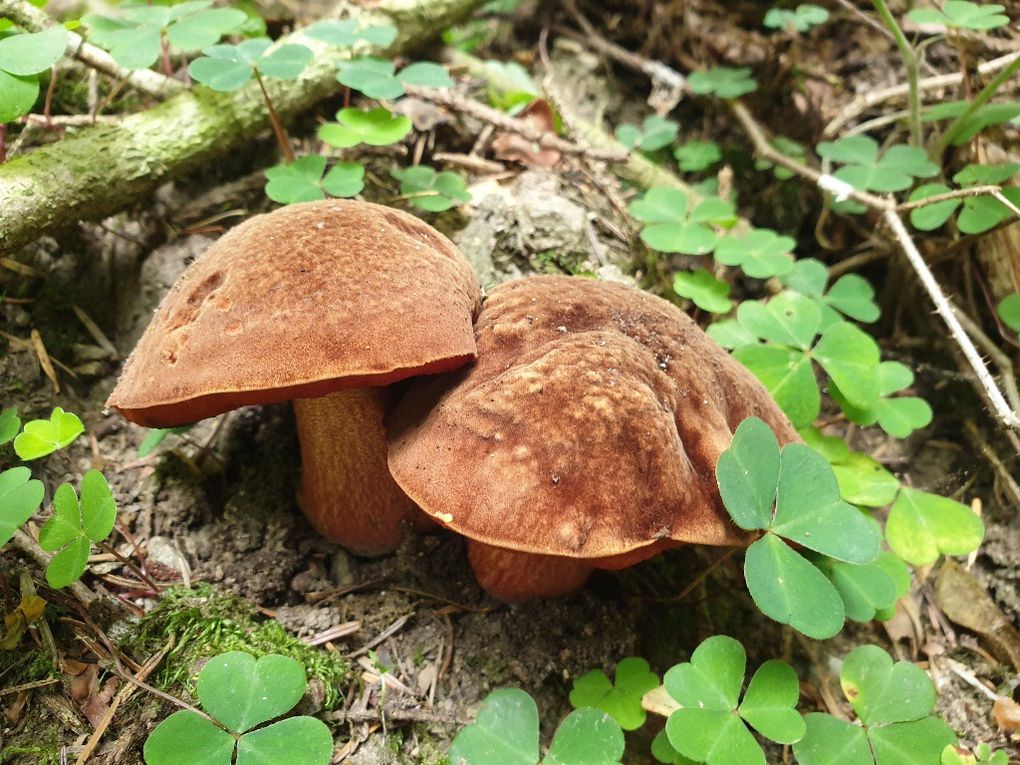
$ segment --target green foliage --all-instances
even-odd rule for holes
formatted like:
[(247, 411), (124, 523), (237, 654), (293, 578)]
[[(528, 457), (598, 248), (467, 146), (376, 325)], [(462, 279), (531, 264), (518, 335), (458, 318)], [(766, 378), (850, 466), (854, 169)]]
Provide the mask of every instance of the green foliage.
[(18, 433), (21, 427), (21, 421), (17, 414), (17, 410), (13, 407), (9, 407), (0, 411), (0, 446), (13, 440)]
[(386, 24), (363, 26), (357, 19), (344, 19), (340, 20), (320, 20), (303, 31), (308, 36), (338, 47), (349, 48), (359, 43), (363, 43), (384, 48), (390, 46), (396, 38), (397, 30), (391, 25)]
[(866, 280), (855, 274), (847, 274), (841, 277), (825, 292), (828, 279), (828, 270), (822, 262), (813, 258), (804, 258), (796, 261), (791, 271), (782, 277), (784, 284), (794, 290), (819, 302), (822, 313), (822, 326), (826, 327), (839, 320), (839, 314), (863, 323), (872, 323), (880, 317), (880, 310), (874, 299), (874, 290)]
[(679, 169), (684, 172), (700, 172), (705, 170), (722, 159), (722, 151), (717, 143), (710, 141), (689, 141), (675, 148), (673, 153), (678, 163)]
[(462, 177), (453, 172), (446, 171), (437, 173), (432, 167), (418, 165), (403, 169), (393, 170), (392, 175), (401, 182), (400, 192), (411, 204), (429, 212), (442, 212), (471, 200), (471, 196)]
[(293, 162), (276, 165), (265, 170), (267, 181), (265, 192), (269, 198), (282, 204), (290, 204), (324, 199), (328, 195), (339, 197), (354, 197), (363, 190), (364, 167), (356, 163), (338, 163), (326, 171), (327, 159), (320, 155), (314, 154), (297, 158)]
[(196, 59), (189, 64), (188, 71), (192, 78), (216, 91), (226, 92), (236, 90), (246, 84), (256, 73), (285, 80), (292, 80), (298, 78), (312, 58), (312, 51), (305, 46), (297, 44), (284, 44), (270, 51), (273, 41), (265, 37), (245, 40), (235, 45), (221, 44), (203, 49), (204, 56)]
[(19, 527), (23, 524), (38, 510), (44, 496), (44, 486), (40, 480), (30, 479), (31, 473), (28, 467), (19, 466), (0, 472), (0, 548), (12, 538)]
[(886, 537), (891, 548), (902, 559), (914, 565), (927, 565), (936, 561), (940, 554), (953, 555), (966, 555), (976, 549), (983, 539), (984, 527), (980, 518), (965, 505), (948, 498), (903, 486), (890, 510), (886, 525)]
[(54, 407), (48, 420), (34, 420), (25, 424), (22, 431), (14, 440), (14, 450), (22, 460), (35, 460), (67, 446), (85, 431), (81, 421), (75, 414), (66, 412), (60, 407)]
[(410, 64), (398, 73), (393, 62), (385, 59), (373, 57), (360, 57), (339, 63), (337, 79), (342, 85), (361, 92), (370, 98), (390, 100), (401, 97), (405, 93), (404, 84), (432, 88), (449, 88), (453, 83), (443, 66), (429, 62), (421, 62)]
[(756, 90), (757, 86), (749, 68), (714, 67), (706, 70), (692, 72), (688, 77), (688, 85), (692, 93), (707, 95), (713, 95), (725, 99), (734, 99), (747, 94)]
[(964, 0), (945, 0), (941, 5), (941, 10), (934, 8), (914, 8), (908, 14), (909, 19), (919, 24), (940, 24), (949, 28), (985, 31), (1008, 25), (1009, 17), (1003, 13), (1004, 6), (996, 4), (980, 4)]
[[(988, 127), (1009, 122), (1020, 115), (1020, 102), (1011, 101), (983, 104), (972, 112), (954, 133), (952, 144), (960, 147), (970, 142), (976, 134)], [(948, 101), (924, 108), (921, 115), (922, 121), (926, 122), (958, 118), (969, 110), (972, 105), (967, 101)]]
[(732, 302), (728, 297), (731, 289), (729, 284), (717, 279), (706, 269), (701, 268), (688, 272), (677, 272), (674, 276), (673, 289), (679, 296), (691, 299), (700, 309), (715, 313), (727, 313), (732, 307)]
[(307, 685), (304, 666), (293, 659), (280, 655), (267, 655), (257, 660), (248, 653), (230, 652), (215, 657), (206, 664), (198, 678), (197, 693), (199, 703), (217, 722), (213, 722), (189, 710), (178, 711), (165, 720), (149, 735), (144, 747), (146, 765), (286, 765), (293, 762), (327, 765), (332, 758), (333, 746), (331, 731), (319, 720), (306, 716), (290, 717), (260, 728), (255, 728), (290, 711), (303, 696)]
[(623, 123), (616, 128), (616, 137), (618, 141), (628, 148), (637, 148), (643, 151), (650, 152), (666, 147), (673, 143), (678, 133), (678, 124), (674, 121), (657, 115), (653, 115), (646, 118), (640, 127), (629, 123)]
[(375, 146), (381, 146), (397, 143), (413, 130), (411, 120), (404, 115), (395, 115), (383, 107), (366, 110), (351, 107), (339, 110), (336, 115), (337, 122), (324, 124), (319, 128), (318, 137), (328, 144), (337, 148), (349, 148), (362, 143)]
[(852, 405), (863, 408), (874, 406), (879, 396), (877, 373), (880, 351), (872, 338), (848, 322), (837, 321), (822, 329), (822, 310), (817, 300), (793, 291), (785, 291), (766, 303), (746, 301), (738, 307), (737, 319), (741, 327), (765, 342), (739, 346), (733, 354), (762, 381), (796, 426), (808, 425), (818, 415), (821, 400), (811, 361), (817, 362)]
[[(988, 231), (1014, 215), (1012, 210), (993, 196), (983, 195), (941, 201), (911, 210), (910, 219), (915, 228), (924, 231), (934, 230), (943, 225), (958, 209), (962, 208), (957, 220), (957, 226), (963, 234), (978, 234)], [(1013, 163), (996, 165), (969, 165), (953, 176), (953, 180), (962, 188), (984, 185), (998, 185), (1013, 177), (1020, 169), (1020, 165)], [(950, 192), (949, 186), (938, 183), (920, 185), (910, 196), (911, 201), (921, 200)], [(1015, 205), (1020, 204), (1020, 188), (1006, 186), (1000, 193)]]
[(721, 237), (714, 229), (731, 227), (737, 220), (733, 207), (721, 199), (712, 197), (704, 200), (692, 210), (688, 210), (688, 198), (682, 190), (664, 187), (654, 187), (628, 205), (628, 210), (635, 219), (644, 223), (640, 237), (650, 248), (663, 252), (701, 255), (712, 252)]
[(767, 11), (763, 21), (765, 27), (775, 29), (783, 29), (803, 33), (808, 31), (813, 27), (828, 21), (829, 13), (825, 8), (811, 4), (800, 4), (793, 11), (779, 8), (771, 8)]
[(47, 582), (54, 588), (64, 587), (76, 580), (84, 573), (92, 543), (105, 540), (113, 529), (117, 512), (116, 505), (104, 475), (96, 470), (88, 470), (82, 478), (80, 501), (72, 486), (68, 483), (61, 484), (54, 493), (53, 504), (54, 513), (40, 530), (39, 543), (43, 550), (57, 553), (46, 568)]
[(576, 678), (569, 697), (571, 705), (578, 709), (588, 707), (599, 709), (612, 717), (623, 730), (636, 730), (644, 724), (646, 717), (642, 704), (642, 697), (660, 684), (659, 677), (651, 671), (646, 660), (636, 657), (628, 657), (618, 663), (615, 674), (615, 685), (602, 670), (594, 670)]
[[(770, 142), (775, 150), (803, 164), (806, 158), (807, 152), (805, 145), (783, 136), (778, 136)], [(764, 159), (755, 159), (755, 167), (758, 171), (773, 168), (774, 176), (780, 180), (788, 180), (794, 177), (793, 171), (780, 165), (774, 165), (771, 161)]]
[(845, 564), (870, 564), (879, 556), (879, 536), (873, 524), (859, 511), (842, 500), (838, 484), (829, 463), (813, 449), (801, 444), (788, 444), (780, 450), (774, 434), (763, 421), (751, 417), (738, 426), (729, 449), (721, 455), (715, 470), (720, 493), (727, 511), (741, 529), (766, 532), (747, 549), (744, 572), (749, 591), (760, 610), (774, 620), (788, 624), (807, 635), (821, 639), (833, 636), (842, 627), (845, 609), (839, 591), (817, 567), (790, 546), (789, 542)]
[(938, 761), (944, 748), (956, 740), (946, 723), (931, 715), (935, 702), (935, 690), (928, 676), (916, 665), (902, 661), (895, 664), (886, 652), (876, 646), (869, 645), (856, 648), (845, 659), (841, 673), (841, 685), (861, 724), (856, 725), (825, 714), (815, 713), (806, 716), (807, 733), (793, 748), (799, 765), (929, 765)]
[(213, 0), (191, 0), (170, 6), (163, 5), (127, 4), (121, 6), (119, 16), (109, 16), (91, 13), (83, 16), (82, 21), (89, 27), (89, 40), (108, 50), (118, 65), (128, 69), (140, 69), (152, 66), (160, 56), (164, 40), (171, 46), (181, 51), (195, 51), (214, 45), (222, 36), (238, 31), (247, 20), (247, 16), (243, 11), (229, 8), (213, 8)]
[(39, 74), (46, 71), (62, 57), (67, 43), (67, 33), (63, 26), (55, 26), (41, 32), (16, 34), (0, 39), (0, 124), (12, 121), (30, 112), (38, 97), (40, 90)]
[(165, 429), (155, 428), (149, 429), (141, 444), (138, 447), (137, 454), (139, 458), (145, 457), (157, 448), (165, 439), (169, 435), (178, 435), (188, 431), (193, 426), (188, 425)]
[(556, 732), (544, 759), (540, 758), (538, 712), (534, 700), (524, 691), (510, 688), (493, 691), (486, 697), (474, 723), (461, 730), (451, 745), (448, 759), (457, 765), (537, 765), (541, 761), (545, 765), (618, 765), (624, 751), (623, 733), (612, 717), (605, 713), (589, 708), (575, 710), (563, 720)]
[(251, 602), (243, 598), (220, 592), (208, 584), (197, 584), (191, 588), (180, 586), (165, 590), (155, 608), (141, 618), (127, 642), (131, 648), (142, 653), (158, 650), (166, 643), (168, 636), (174, 636), (174, 643), (152, 681), (163, 690), (175, 691), (180, 686), (190, 682), (192, 668), (196, 663), (216, 654), (229, 651), (242, 651), (259, 657), (269, 654), (282, 654), (297, 660), (307, 669), (309, 676), (320, 680), (325, 691), (324, 706), (328, 711), (340, 703), (340, 692), (348, 676), (348, 664), (339, 652), (328, 652), (309, 645), (289, 634), (278, 621), (262, 617)]
[(997, 314), (1004, 324), (1015, 332), (1020, 333), (1020, 293), (1014, 293), (1005, 297), (999, 304), (997, 308)]
[(916, 178), (932, 177), (938, 173), (939, 168), (931, 162), (923, 149), (905, 145), (895, 145), (880, 153), (878, 143), (868, 136), (859, 135), (842, 138), (834, 142), (824, 142), (818, 145), (817, 150), (820, 156), (844, 165), (833, 173), (834, 177), (861, 191), (890, 192), (900, 191), (910, 187)]
[(879, 397), (873, 406), (861, 408), (850, 403), (836, 385), (830, 386), (830, 395), (838, 402), (850, 421), (863, 425), (871, 425), (877, 422), (884, 431), (896, 438), (905, 438), (915, 430), (926, 426), (932, 421), (933, 413), (929, 404), (921, 398), (913, 396), (891, 396), (913, 385), (914, 373), (901, 362), (885, 361), (878, 365), (877, 374), (879, 389)]
[(719, 635), (707, 639), (693, 652), (690, 662), (675, 665), (665, 675), (664, 684), (668, 694), (682, 706), (668, 717), (665, 729), (671, 746), (682, 755), (709, 765), (765, 765), (764, 753), (748, 729), (749, 725), (765, 737), (778, 743), (789, 744), (798, 740), (805, 734), (805, 722), (795, 708), (799, 695), (799, 684), (793, 669), (786, 663), (775, 660), (765, 662), (754, 674), (741, 701), (740, 696), (747, 658), (743, 646), (732, 638)]
[(796, 243), (791, 237), (781, 236), (769, 229), (755, 229), (743, 236), (731, 235), (722, 239), (716, 247), (714, 256), (717, 261), (725, 265), (738, 266), (750, 277), (762, 279), (788, 274), (795, 267), (792, 252)]
[(1003, 751), (993, 751), (988, 744), (981, 742), (977, 746), (972, 754), (952, 744), (947, 744), (941, 755), (940, 765), (1009, 765), (1008, 755)]

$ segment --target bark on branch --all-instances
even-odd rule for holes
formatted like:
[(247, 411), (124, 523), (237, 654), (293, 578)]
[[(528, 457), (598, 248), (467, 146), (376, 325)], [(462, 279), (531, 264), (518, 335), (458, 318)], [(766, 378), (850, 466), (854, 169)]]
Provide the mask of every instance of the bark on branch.
[[(270, 128), (258, 84), (253, 81), (237, 92), (222, 94), (200, 88), (175, 96), (164, 103), (110, 125), (97, 125), (71, 137), (0, 165), (0, 252), (23, 246), (49, 230), (85, 219), (99, 219), (138, 202), (159, 184), (244, 145)], [(365, 23), (391, 22), (400, 30), (390, 53), (398, 53), (415, 47), (470, 13), (482, 0), (385, 0), (371, 13), (358, 13)], [(266, 80), (266, 84), (281, 119), (287, 120), (340, 88), (335, 78), (336, 64), (350, 53), (314, 40), (297, 31), (280, 42), (299, 42), (313, 50), (315, 56), (300, 78), (294, 81)]]

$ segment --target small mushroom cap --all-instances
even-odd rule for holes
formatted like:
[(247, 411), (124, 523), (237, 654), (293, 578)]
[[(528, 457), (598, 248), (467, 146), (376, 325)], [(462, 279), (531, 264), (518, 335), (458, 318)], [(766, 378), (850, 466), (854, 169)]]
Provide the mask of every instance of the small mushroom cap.
[(583, 558), (605, 558), (675, 543), (742, 544), (749, 538), (730, 521), (719, 496), (714, 471), (719, 455), (730, 446), (733, 431), (745, 417), (758, 416), (771, 426), (781, 443), (799, 440), (794, 428), (756, 378), (706, 335), (691, 319), (665, 300), (620, 284), (546, 275), (506, 283), (490, 291), (475, 326), (479, 356), (476, 365), (443, 378), (415, 383), (390, 418), (388, 467), (399, 485), (419, 506), (443, 524), (474, 540), (515, 551)]
[(471, 323), (479, 308), (479, 286), (468, 263), (448, 239), (414, 216), (381, 205), (345, 200), (329, 200), (288, 206), (250, 219), (227, 233), (188, 269), (163, 301), (127, 363), (107, 404), (141, 425), (164, 427), (188, 423), (241, 406), (320, 396), (340, 388), (385, 385), (412, 375), (446, 372), (476, 357)]

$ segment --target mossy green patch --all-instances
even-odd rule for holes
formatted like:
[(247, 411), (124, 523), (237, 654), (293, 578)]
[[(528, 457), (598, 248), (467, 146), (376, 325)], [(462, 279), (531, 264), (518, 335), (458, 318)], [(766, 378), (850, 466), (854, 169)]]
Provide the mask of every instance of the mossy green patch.
[(154, 678), (154, 685), (165, 690), (183, 686), (193, 693), (196, 661), (228, 651), (245, 651), (257, 657), (272, 653), (281, 654), (296, 659), (304, 665), (310, 678), (321, 680), (325, 689), (324, 707), (334, 709), (340, 701), (340, 688), (347, 675), (348, 663), (339, 655), (306, 644), (292, 636), (276, 621), (262, 618), (251, 601), (221, 592), (206, 584), (199, 584), (192, 588), (175, 587), (166, 591), (157, 607), (134, 625), (124, 642), (138, 655), (149, 655), (164, 646), (172, 636), (174, 643)]

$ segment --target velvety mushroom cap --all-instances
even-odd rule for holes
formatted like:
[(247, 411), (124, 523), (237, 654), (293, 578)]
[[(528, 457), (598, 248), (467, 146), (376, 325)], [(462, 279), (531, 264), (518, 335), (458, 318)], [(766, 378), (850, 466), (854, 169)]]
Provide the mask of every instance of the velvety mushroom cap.
[(451, 370), (476, 356), (471, 320), (478, 310), (478, 284), (470, 267), (449, 240), (412, 215), (383, 206), (347, 200), (328, 200), (288, 206), (250, 219), (227, 233), (190, 267), (165, 298), (128, 361), (107, 403), (138, 424), (161, 428), (193, 422), (241, 406), (320, 396), (339, 388), (383, 385), (414, 375)]
[(594, 559), (658, 550), (673, 543), (740, 544), (748, 539), (728, 518), (718, 493), (714, 471), (719, 455), (730, 446), (733, 431), (745, 417), (758, 416), (771, 426), (782, 443), (798, 440), (795, 430), (760, 383), (679, 309), (657, 297), (623, 285), (578, 278), (548, 276), (527, 278), (499, 286), (489, 293), (475, 326), (479, 361), (464, 371), (415, 384), (390, 417), (388, 465), (398, 484), (420, 507), (449, 528), (481, 543), (526, 553)]

